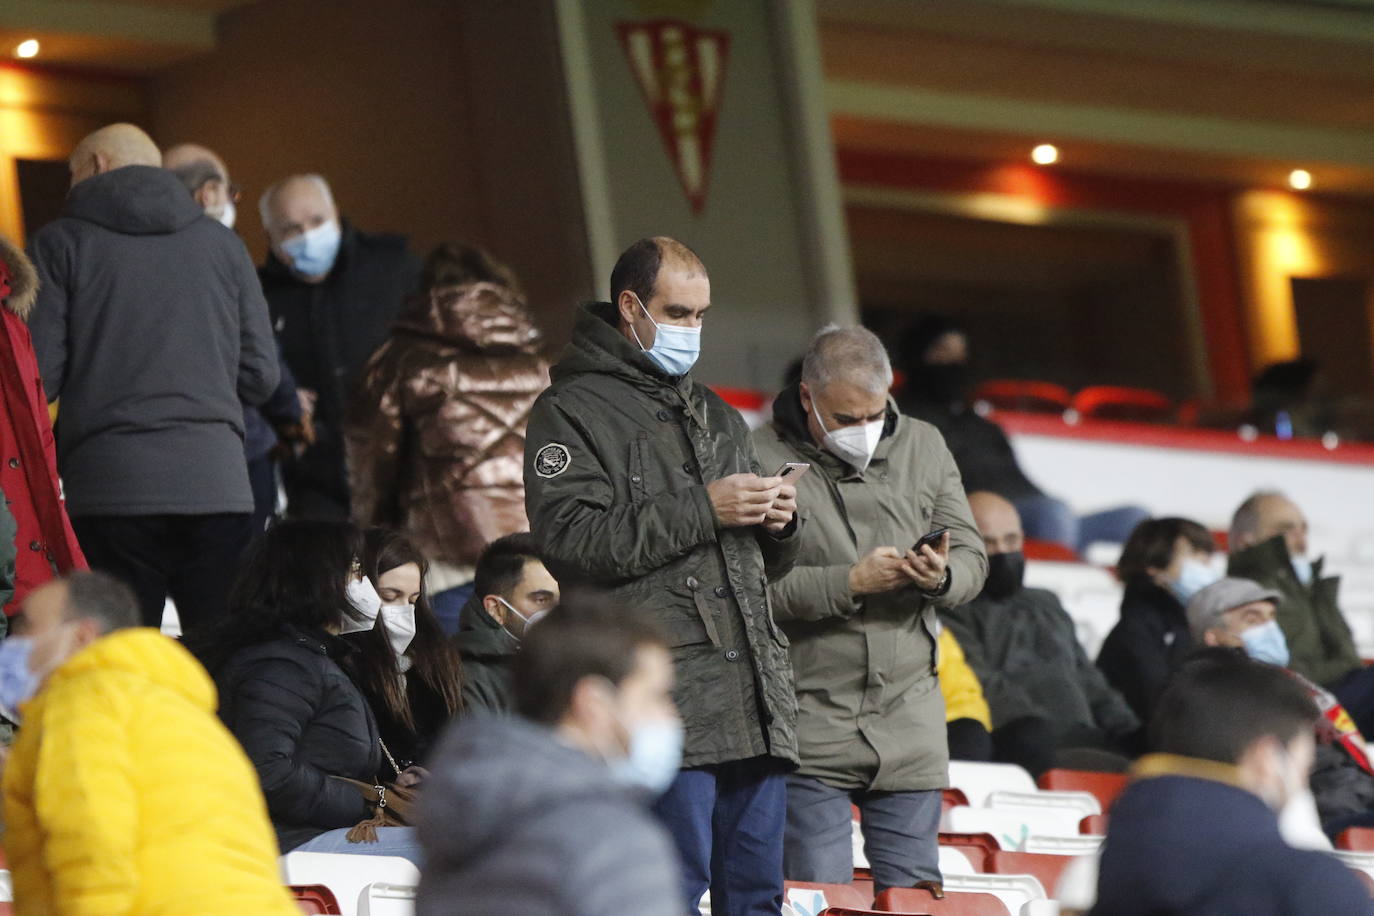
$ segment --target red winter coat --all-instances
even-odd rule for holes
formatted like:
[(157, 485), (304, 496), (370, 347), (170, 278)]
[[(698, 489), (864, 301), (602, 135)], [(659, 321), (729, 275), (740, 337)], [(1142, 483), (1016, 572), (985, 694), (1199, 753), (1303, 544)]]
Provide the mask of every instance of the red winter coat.
[(55, 442), (37, 360), (25, 320), (37, 290), (37, 279), (30, 262), (21, 250), (0, 237), (0, 298), (3, 329), (0, 333), (0, 487), (19, 530), (14, 541), (16, 577), (14, 594), (3, 610), (6, 616), (14, 616), (28, 593), (60, 573), (88, 568), (62, 502), (55, 455)]

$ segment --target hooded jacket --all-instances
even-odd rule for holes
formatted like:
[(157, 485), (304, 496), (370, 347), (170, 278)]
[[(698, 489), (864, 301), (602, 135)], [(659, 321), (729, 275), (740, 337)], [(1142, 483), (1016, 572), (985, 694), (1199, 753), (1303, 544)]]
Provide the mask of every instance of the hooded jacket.
[(1349, 916), (1374, 913), (1374, 902), (1351, 870), (1329, 854), (1290, 848), (1280, 835), (1276, 816), (1260, 798), (1225, 777), (1235, 769), (1215, 762), (1157, 755), (1142, 759), (1136, 769), (1158, 774), (1132, 782), (1115, 802), (1101, 859), (1095, 916)]
[[(769, 589), (777, 619), (790, 641), (799, 707), (800, 774), (840, 788), (885, 791), (924, 791), (947, 786), (948, 758), (944, 702), (936, 675), (939, 622), (935, 608), (965, 601), (979, 593), (988, 571), (982, 539), (973, 521), (957, 469), (937, 429), (898, 413), (890, 402), (882, 436), (869, 466), (862, 472), (812, 442), (796, 384), (777, 397), (772, 421), (754, 432), (755, 444), (764, 467), (775, 468), (788, 461), (810, 462), (811, 470), (797, 482), (799, 511), (805, 520), (796, 565)], [(949, 589), (938, 597), (930, 598), (913, 585), (880, 594), (856, 595), (849, 590), (849, 569), (871, 550), (881, 546), (909, 547), (930, 530), (950, 528)]]
[(470, 714), (481, 713), (504, 715), (510, 711), (512, 703), (512, 665), (519, 646), (518, 641), (485, 611), (475, 595), (462, 610), (460, 630), (453, 639), (464, 667), (462, 693), (465, 711)]
[(290, 368), (298, 387), (317, 393), (314, 421), (316, 440), (299, 458), (287, 458), (282, 467), (291, 513), (347, 518), (350, 502), (345, 459), (345, 425), (350, 404), (369, 359), (385, 339), (404, 302), (417, 286), (421, 265), (403, 236), (360, 232), (345, 220), (341, 222), (341, 243), (335, 263), (321, 283), (306, 283), (270, 251), (259, 275), (285, 362)]
[(523, 462), (526, 425), (536, 397), (549, 385), (548, 365), (537, 353), (540, 335), (523, 300), (511, 288), (491, 282), (441, 289), (418, 300), (397, 322), (389, 339), (370, 361), (354, 404), (347, 438), (354, 518), (361, 524), (404, 529), (429, 558), (461, 567), (474, 567), (485, 545), (500, 537), (529, 529), (524, 506)]
[(69, 192), (61, 217), (35, 234), (31, 247), (42, 285), (29, 323), (48, 399), (62, 401), (57, 431), (57, 458), (72, 516), (250, 513), (253, 504), (243, 452), (242, 403), (261, 404), (277, 385), (279, 372), (264, 300), (243, 242), (231, 231), (205, 215), (173, 173), (151, 166), (127, 166), (83, 180)]
[(4, 772), (5, 846), (14, 883), (15, 913), (78, 916), (169, 916), (193, 910), (199, 914), (295, 914), (296, 907), (282, 886), (277, 866), (277, 846), (253, 769), (239, 745), (215, 717), (216, 691), (204, 671), (178, 643), (151, 629), (122, 630), (98, 640), (63, 663), (23, 709), (23, 723)]
[(55, 576), (88, 566), (66, 513), (58, 477), (54, 437), (36, 356), (26, 322), (38, 292), (38, 274), (24, 252), (0, 236), (0, 300), (2, 304), (0, 336), (0, 487), (5, 501), (0, 554), (13, 569), (9, 579), (10, 593), (3, 597), (5, 615), (16, 614), (28, 593)]
[(956, 633), (969, 661), (977, 673), (992, 711), (995, 728), (1027, 715), (1048, 719), (1062, 728), (1090, 727), (1120, 739), (1139, 730), (1140, 722), (1123, 697), (1109, 685), (1103, 674), (1087, 657), (1078, 640), (1074, 624), (1054, 593), (1041, 589), (1021, 588), (1004, 600), (984, 595), (941, 614), (945, 622)]
[(1228, 562), (1228, 575), (1252, 579), (1265, 587), (1279, 591), (1282, 596), (1277, 608), (1277, 620), (1284, 633), (1290, 652), (1289, 667), (1321, 685), (1331, 686), (1362, 666), (1350, 628), (1337, 604), (1340, 576), (1323, 576), (1324, 558), (1312, 562), (1312, 581), (1310, 585), (1301, 584), (1294, 572), (1284, 536), (1278, 535), (1269, 540), (1232, 553)]
[(418, 828), (425, 858), (416, 910), (417, 916), (440, 916), (459, 912), (498, 916), (598, 916), (630, 912), (638, 916), (679, 916), (683, 909), (676, 853), (661, 825), (647, 812), (647, 798), (613, 779), (606, 764), (559, 740), (553, 731), (521, 720), (478, 717), (455, 725), (440, 747), (425, 787), (425, 805)]
[(767, 756), (796, 761), (796, 701), (786, 642), (771, 615), (766, 585), (790, 569), (799, 543), (795, 526), (778, 538), (761, 528), (718, 528), (706, 484), (735, 473), (767, 473), (756, 458), (747, 427), (739, 413), (688, 374), (670, 378), (619, 333), (614, 305), (595, 303), (581, 308), (568, 349), (552, 371), (553, 385), (540, 396), (530, 418), (524, 473), (528, 514), (548, 567), (564, 589), (580, 584), (596, 585), (653, 618), (665, 635), (676, 667), (675, 698), (686, 728), (684, 765), (690, 767)]

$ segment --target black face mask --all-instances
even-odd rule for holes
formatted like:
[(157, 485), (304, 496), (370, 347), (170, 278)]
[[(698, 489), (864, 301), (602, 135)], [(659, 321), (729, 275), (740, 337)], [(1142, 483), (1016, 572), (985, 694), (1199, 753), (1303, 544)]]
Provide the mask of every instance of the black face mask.
[(1011, 597), (1022, 589), (1025, 566), (1024, 554), (1020, 551), (990, 555), (988, 576), (980, 596), (985, 596), (995, 600), (1001, 600)]
[(912, 372), (905, 383), (905, 389), (914, 399), (946, 409), (966, 402), (972, 379), (967, 365), (960, 363), (948, 364), (927, 364)]

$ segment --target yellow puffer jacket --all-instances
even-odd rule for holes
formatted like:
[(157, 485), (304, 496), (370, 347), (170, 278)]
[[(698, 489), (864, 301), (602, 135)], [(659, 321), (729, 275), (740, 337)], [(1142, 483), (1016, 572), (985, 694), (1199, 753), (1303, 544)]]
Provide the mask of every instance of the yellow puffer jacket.
[(238, 744), (215, 716), (217, 696), (210, 678), (188, 652), (153, 629), (122, 630), (95, 642), (63, 663), (23, 710), (23, 724), (4, 771), (5, 845), (12, 873), (16, 914), (73, 916), (160, 916), (166, 914), (298, 916), (299, 912), (281, 882), (277, 866), (277, 848), (255, 772)]
[(943, 627), (938, 640), (939, 658), (937, 673), (946, 708), (946, 723), (962, 718), (967, 718), (979, 721), (987, 730), (992, 731), (990, 710), (976, 675), (967, 662), (961, 647), (949, 627)]

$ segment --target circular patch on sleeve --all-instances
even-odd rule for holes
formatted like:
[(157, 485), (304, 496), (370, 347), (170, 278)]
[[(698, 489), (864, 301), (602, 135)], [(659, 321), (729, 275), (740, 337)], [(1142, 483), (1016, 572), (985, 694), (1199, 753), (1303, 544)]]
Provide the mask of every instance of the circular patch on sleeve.
[(559, 443), (550, 443), (539, 449), (534, 458), (534, 470), (537, 476), (544, 478), (552, 478), (558, 476), (567, 470), (570, 465), (570, 453), (567, 447)]

